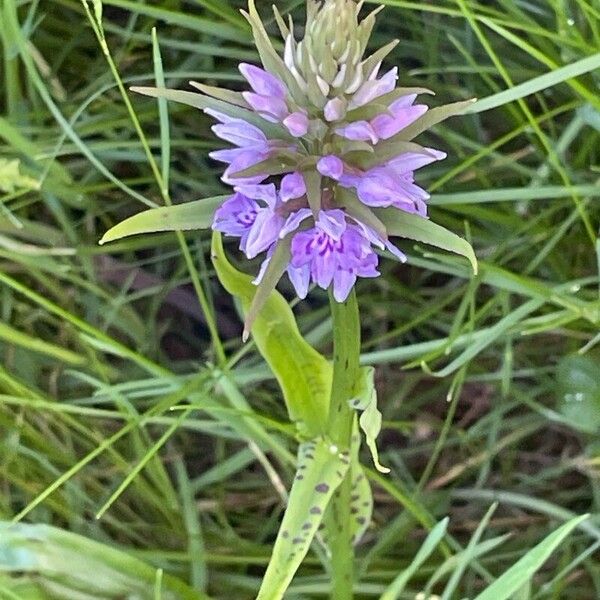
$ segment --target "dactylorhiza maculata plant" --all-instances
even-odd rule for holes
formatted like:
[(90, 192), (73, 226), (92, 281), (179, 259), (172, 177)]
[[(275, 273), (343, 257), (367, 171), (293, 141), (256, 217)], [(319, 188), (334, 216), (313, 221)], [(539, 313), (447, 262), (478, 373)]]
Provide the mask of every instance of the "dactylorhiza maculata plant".
[[(160, 88), (133, 88), (140, 93), (201, 108), (216, 121), (212, 131), (229, 145), (209, 155), (226, 166), (221, 179), (230, 189), (229, 194), (142, 212), (113, 227), (102, 240), (109, 241), (136, 233), (213, 228), (212, 259), (217, 274), (226, 289), (241, 300), (245, 316), (245, 337), (250, 333), (281, 386), (291, 420), (297, 424), (299, 445), (297, 471), (271, 559), (258, 598), (281, 598), (314, 539), (324, 546), (332, 581), (332, 597), (341, 600), (352, 597), (353, 548), (369, 525), (372, 507), (371, 489), (358, 457), (361, 429), (378, 470), (388, 472), (378, 461), (375, 441), (382, 425), (371, 370), (359, 367), (360, 327), (354, 287), (358, 278), (377, 278), (380, 255), (387, 253), (403, 263), (407, 258), (390, 240), (394, 235), (426, 243), (466, 256), (476, 270), (475, 253), (466, 241), (427, 219), (427, 192), (415, 182), (415, 171), (447, 156), (443, 151), (415, 144), (414, 138), (436, 123), (465, 109), (471, 100), (430, 109), (416, 98), (430, 92), (426, 89), (397, 87), (398, 69), (382, 67), (396, 40), (367, 56), (367, 48), (378, 9), (360, 20), (362, 4), (349, 0), (308, 1), (304, 38), (297, 40), (291, 18), (287, 24), (275, 8), (275, 17), (283, 38), (283, 54), (276, 53), (253, 2), (249, 1), (248, 18), (262, 65), (240, 64), (248, 88), (240, 93), (193, 82), (199, 93)], [(329, 292), (333, 326), (334, 354), (332, 363), (317, 352), (301, 337), (289, 305), (274, 288), (286, 272), (299, 298), (305, 298), (312, 284)], [(239, 248), (249, 260), (262, 255), (262, 267), (250, 277), (236, 270), (224, 255), (221, 234), (238, 239)], [(228, 376), (220, 370), (219, 382)]]

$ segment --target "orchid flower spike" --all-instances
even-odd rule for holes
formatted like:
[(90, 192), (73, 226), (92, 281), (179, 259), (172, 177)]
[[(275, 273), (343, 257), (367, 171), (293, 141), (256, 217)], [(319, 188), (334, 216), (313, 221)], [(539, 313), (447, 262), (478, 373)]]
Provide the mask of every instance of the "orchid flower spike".
[(219, 99), (220, 111), (206, 110), (218, 123), (212, 127), (215, 135), (232, 146), (212, 153), (212, 158), (227, 164), (222, 180), (233, 187), (233, 194), (215, 213), (213, 229), (239, 239), (239, 248), (249, 258), (266, 255), (256, 283), (260, 284), (270, 269), (278, 276), (267, 278), (273, 283), (286, 271), (299, 297), (305, 298), (311, 284), (331, 291), (338, 302), (345, 301), (358, 277), (378, 277), (379, 250), (387, 250), (403, 262), (406, 257), (389, 242), (386, 224), (395, 213), (426, 219), (428, 194), (416, 181), (415, 171), (447, 156), (444, 152), (415, 144), (412, 140), (430, 125), (460, 111), (451, 108), (437, 118), (427, 117), (428, 106), (416, 100), (426, 89), (397, 87), (398, 68), (382, 69), (382, 63), (395, 45), (395, 41), (366, 57), (366, 50), (379, 8), (361, 20), (362, 3), (351, 0), (308, 0), (304, 38), (296, 39), (292, 20), (288, 25), (274, 8), (284, 43), (283, 55), (276, 54), (258, 14), (253, 0), (244, 14), (252, 27), (262, 65), (241, 64), (239, 68), (249, 87), (242, 93), (202, 87), (202, 91)]

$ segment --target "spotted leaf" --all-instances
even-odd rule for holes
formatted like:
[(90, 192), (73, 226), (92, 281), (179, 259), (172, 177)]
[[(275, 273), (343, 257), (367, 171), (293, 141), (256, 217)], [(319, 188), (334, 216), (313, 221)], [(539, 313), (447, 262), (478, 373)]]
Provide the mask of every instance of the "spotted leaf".
[(362, 467), (356, 457), (351, 463), (350, 471), (352, 484), (350, 500), (351, 528), (353, 544), (358, 544), (368, 528), (372, 518), (373, 506), (373, 497), (371, 487)]
[(321, 438), (303, 444), (299, 447), (297, 473), (290, 494), (287, 506), (273, 550), (272, 556), (262, 583), (257, 600), (273, 600), (282, 598), (294, 575), (306, 555), (323, 519), (323, 515), (335, 490), (343, 480), (349, 467), (348, 457), (340, 452), (337, 448)]

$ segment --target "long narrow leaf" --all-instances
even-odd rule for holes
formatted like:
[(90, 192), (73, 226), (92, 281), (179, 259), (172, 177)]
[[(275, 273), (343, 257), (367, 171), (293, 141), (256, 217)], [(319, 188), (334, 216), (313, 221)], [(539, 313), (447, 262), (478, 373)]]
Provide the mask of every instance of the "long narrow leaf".
[(259, 114), (246, 109), (215, 98), (210, 97), (201, 93), (163, 88), (136, 86), (132, 86), (130, 91), (155, 98), (162, 98), (204, 110), (208, 108), (216, 110), (234, 118), (239, 118), (259, 128), (270, 138), (274, 139), (279, 138), (288, 140), (293, 139), (286, 129), (276, 124), (271, 123), (262, 118)]
[(280, 600), (306, 554), (323, 518), (324, 512), (333, 494), (342, 481), (349, 466), (348, 458), (341, 456), (338, 449), (321, 439), (300, 445), (298, 456), (298, 472), (292, 487), (287, 507), (273, 550), (272, 556), (256, 600)]
[(580, 524), (587, 519), (589, 515), (582, 515), (572, 519), (548, 536), (539, 544), (532, 549), (483, 592), (477, 596), (474, 600), (506, 600), (530, 580), (535, 573), (546, 561), (568, 535)]
[[(78, 535), (45, 525), (13, 524), (2, 523), (0, 527), (0, 571), (17, 573), (35, 577), (36, 582), (53, 598), (68, 600), (75, 598), (130, 597), (136, 595), (141, 598), (151, 598), (156, 579), (156, 569), (121, 551)], [(163, 600), (199, 600), (208, 599), (205, 594), (195, 591), (177, 578), (164, 574), (162, 578), (161, 592)]]
[(422, 242), (464, 256), (469, 260), (475, 274), (478, 272), (477, 261), (474, 251), (469, 243), (455, 234), (423, 217), (394, 209), (378, 209), (374, 211), (377, 216), (385, 225), (389, 235), (402, 237)]
[(484, 98), (478, 101), (464, 111), (467, 114), (480, 113), (506, 104), (512, 102), (554, 86), (576, 77), (595, 70), (600, 69), (600, 52), (595, 54), (522, 83), (511, 88)]
[(132, 216), (108, 230), (99, 243), (103, 244), (136, 234), (164, 231), (181, 231), (203, 229), (209, 228), (212, 224), (215, 211), (228, 196), (216, 196), (211, 198), (170, 206), (147, 210)]
[(432, 529), (411, 563), (406, 569), (401, 572), (383, 594), (379, 600), (396, 600), (403, 591), (409, 580), (413, 577), (420, 567), (429, 557), (437, 547), (445, 534), (449, 520), (449, 518), (446, 518), (441, 521)]

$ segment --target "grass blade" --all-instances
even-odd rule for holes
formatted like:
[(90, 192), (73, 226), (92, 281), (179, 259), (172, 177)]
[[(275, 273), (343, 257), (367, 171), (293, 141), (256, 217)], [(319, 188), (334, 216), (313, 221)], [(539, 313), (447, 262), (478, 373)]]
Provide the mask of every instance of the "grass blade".
[(587, 519), (589, 515), (581, 515), (564, 524), (527, 553), (516, 563), (483, 592), (477, 596), (474, 600), (506, 600), (530, 580), (535, 573), (546, 561), (568, 535), (580, 524)]

